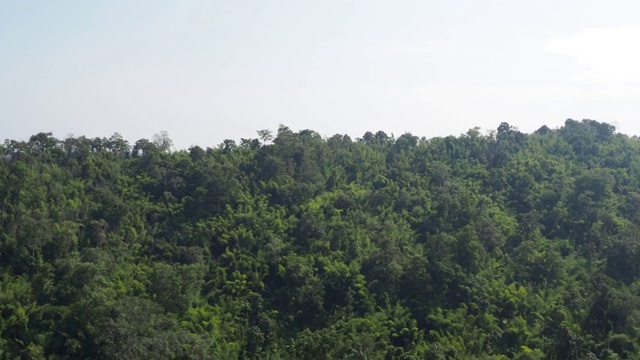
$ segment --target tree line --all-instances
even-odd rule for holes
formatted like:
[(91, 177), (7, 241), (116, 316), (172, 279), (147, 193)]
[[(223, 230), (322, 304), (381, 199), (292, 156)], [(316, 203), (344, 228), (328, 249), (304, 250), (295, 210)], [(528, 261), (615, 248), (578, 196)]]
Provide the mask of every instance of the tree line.
[(543, 127), (528, 135), (505, 123), (486, 135), (474, 128), (462, 135), (426, 139), (407, 133), (396, 138), (378, 130), (353, 140), (345, 134), (325, 138), (313, 130), (294, 131), (283, 125), (273, 133), (264, 129), (256, 139), (228, 140), (214, 147), (174, 151), (166, 132), (131, 144), (117, 134), (107, 138), (70, 137), (62, 140), (39, 132), (27, 141), (6, 140), (0, 148), (0, 335), (0, 359), (568, 359), (631, 359), (640, 357), (640, 139), (618, 133), (606, 122), (568, 120), (558, 129)]

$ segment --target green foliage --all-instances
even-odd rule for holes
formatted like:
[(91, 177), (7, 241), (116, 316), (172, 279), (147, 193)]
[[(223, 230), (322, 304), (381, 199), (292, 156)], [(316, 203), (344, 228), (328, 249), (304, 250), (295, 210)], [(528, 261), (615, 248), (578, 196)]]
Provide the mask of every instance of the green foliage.
[(381, 131), (366, 133), (358, 140), (342, 134), (325, 139), (311, 129), (295, 132), (286, 126), (258, 132), (260, 139), (225, 140), (219, 147), (174, 151), (166, 132), (131, 145), (118, 134), (105, 138), (70, 137), (61, 141), (48, 133), (38, 133), (25, 142), (8, 140), (1, 146), (0, 177), (0, 359), (132, 359), (136, 358), (203, 359), (630, 359), (640, 358), (640, 142), (616, 132), (612, 126), (591, 120), (568, 120), (560, 129), (541, 128), (533, 134), (523, 134), (505, 122), (487, 136), (474, 129), (461, 136), (427, 139), (407, 133), (396, 138)]

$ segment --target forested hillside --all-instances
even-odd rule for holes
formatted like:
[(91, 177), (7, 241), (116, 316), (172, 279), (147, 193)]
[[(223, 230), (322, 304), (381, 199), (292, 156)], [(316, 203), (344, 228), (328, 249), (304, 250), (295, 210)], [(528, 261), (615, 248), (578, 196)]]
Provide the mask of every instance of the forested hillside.
[(637, 359), (640, 355), (640, 139), (616, 133), (611, 125), (589, 120), (569, 120), (559, 129), (542, 128), (527, 135), (504, 123), (487, 136), (474, 129), (463, 136), (427, 139), (408, 134), (395, 138), (382, 132), (368, 132), (356, 140), (339, 134), (326, 139), (310, 129), (295, 133), (283, 125), (276, 132), (260, 131), (257, 139), (228, 140), (216, 147), (171, 151), (171, 141), (164, 135), (130, 144), (117, 134), (109, 138), (72, 137), (62, 140), (41, 132), (26, 142), (8, 140), (1, 146), (0, 173), (0, 359), (599, 359)]

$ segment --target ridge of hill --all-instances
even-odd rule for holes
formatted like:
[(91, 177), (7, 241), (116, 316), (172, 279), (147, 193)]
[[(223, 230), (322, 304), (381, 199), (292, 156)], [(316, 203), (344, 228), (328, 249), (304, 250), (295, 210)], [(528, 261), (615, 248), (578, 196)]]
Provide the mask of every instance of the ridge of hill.
[(640, 357), (640, 139), (616, 133), (613, 126), (591, 120), (569, 120), (560, 129), (543, 128), (525, 135), (505, 123), (487, 136), (474, 129), (463, 135), (426, 139), (408, 133), (394, 139), (383, 132), (367, 133), (357, 140), (339, 134), (327, 139), (310, 130), (294, 132), (282, 125), (275, 134), (261, 130), (259, 139), (228, 140), (216, 148), (195, 147), (173, 153), (166, 133), (131, 145), (116, 134), (110, 138), (55, 138), (43, 132), (24, 142), (8, 140), (0, 148), (5, 160), (0, 160), (0, 359), (135, 359), (245, 359), (623, 359)]

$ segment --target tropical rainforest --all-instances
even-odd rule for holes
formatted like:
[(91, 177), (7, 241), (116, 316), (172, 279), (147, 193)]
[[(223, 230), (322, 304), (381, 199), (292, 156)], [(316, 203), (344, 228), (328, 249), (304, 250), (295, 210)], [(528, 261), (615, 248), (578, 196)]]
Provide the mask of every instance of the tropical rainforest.
[(117, 133), (108, 138), (70, 137), (58, 140), (49, 133), (37, 133), (27, 141), (5, 140), (0, 155), (0, 359), (640, 359), (640, 139), (617, 133), (614, 127), (594, 120), (568, 120), (559, 128), (542, 127), (531, 134), (523, 133), (506, 123), (483, 135), (477, 127), (459, 136), (423, 138), (407, 133), (396, 138), (378, 130), (353, 139), (346, 135), (324, 137), (312, 130), (293, 131), (285, 125), (274, 131), (262, 130), (255, 139), (227, 140), (217, 146), (175, 151), (166, 132), (130, 144)]

